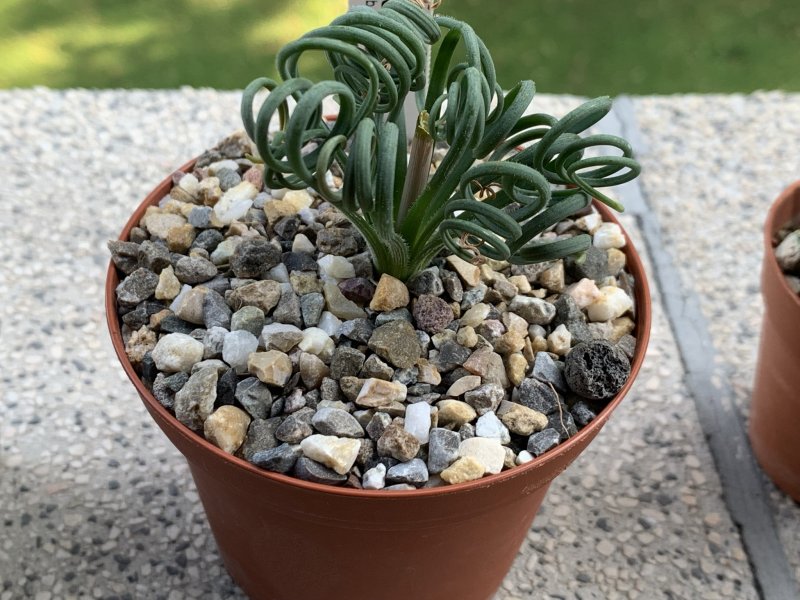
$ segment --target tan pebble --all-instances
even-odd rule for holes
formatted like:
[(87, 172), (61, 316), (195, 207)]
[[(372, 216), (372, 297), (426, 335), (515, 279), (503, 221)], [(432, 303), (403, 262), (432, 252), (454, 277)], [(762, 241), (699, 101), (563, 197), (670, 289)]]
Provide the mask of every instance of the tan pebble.
[(180, 293), (181, 285), (174, 273), (173, 267), (170, 265), (163, 269), (159, 276), (159, 281), (155, 291), (155, 298), (161, 300), (172, 300)]
[(391, 275), (383, 274), (380, 279), (376, 288), (375, 293), (370, 303), (370, 309), (377, 311), (389, 311), (409, 305), (410, 298), (408, 290), (404, 283)]
[(485, 321), (490, 311), (490, 305), (483, 303), (479, 303), (466, 311), (461, 317), (460, 324), (463, 327), (477, 327)]
[(440, 474), (441, 479), (451, 485), (479, 479), (484, 475), (484, 467), (479, 461), (472, 457), (467, 456), (460, 458)]
[(518, 331), (523, 337), (527, 336), (529, 324), (525, 319), (513, 312), (504, 312), (502, 316), (502, 322), (508, 331)]
[(479, 267), (468, 262), (455, 255), (449, 255), (446, 260), (469, 287), (476, 287), (480, 282), (480, 277), (481, 273)]
[(528, 293), (532, 290), (530, 283), (526, 277), (522, 275), (516, 275), (508, 278), (509, 282), (516, 286), (520, 294), (524, 294)]
[(631, 333), (635, 327), (635, 323), (630, 317), (619, 317), (621, 318), (615, 319), (611, 322), (612, 326), (611, 341), (615, 343), (624, 336)]
[(524, 347), (524, 342), (525, 336), (517, 331), (508, 331), (495, 340), (494, 345), (495, 351), (503, 355), (509, 355), (521, 351)]
[(244, 441), (251, 421), (250, 417), (243, 410), (231, 405), (225, 405), (217, 409), (205, 420), (203, 429), (206, 439), (220, 448), (225, 452), (231, 454), (237, 451)]
[(489, 285), (493, 284), (495, 282), (498, 275), (490, 266), (486, 264), (479, 265), (480, 275), (480, 279), (485, 283)]
[(285, 353), (275, 350), (271, 350), (266, 352), (255, 352), (250, 355), (247, 362), (248, 372), (254, 375), (263, 382), (269, 385), (284, 386), (292, 374), (292, 366), (291, 359)]
[(295, 205), (284, 200), (273, 200), (266, 201), (263, 208), (265, 214), (270, 225), (273, 225), (283, 218), (289, 216), (295, 215), (298, 211)]
[(190, 323), (200, 325), (204, 324), (203, 309), (204, 300), (210, 289), (201, 286), (188, 290), (185, 295), (181, 297), (179, 305), (175, 308), (175, 314), (180, 318)]
[(473, 420), (477, 417), (477, 413), (474, 408), (465, 402), (456, 400), (443, 400), (438, 403), (437, 407), (439, 411), (438, 416), (440, 424), (445, 425), (452, 425), (458, 427)]
[(442, 382), (442, 377), (437, 367), (433, 365), (426, 359), (420, 359), (417, 361), (418, 375), (417, 379), (419, 383), (425, 383), (433, 385), (438, 385)]
[(139, 330), (133, 332), (125, 346), (126, 353), (130, 361), (135, 364), (140, 363), (144, 358), (145, 354), (155, 348), (157, 341), (156, 333), (152, 331), (143, 325)]
[(515, 387), (520, 385), (525, 378), (529, 365), (528, 361), (521, 353), (516, 353), (509, 355), (506, 359), (506, 372), (509, 379)]
[(535, 353), (542, 351), (546, 351), (548, 348), (547, 340), (543, 337), (537, 336), (531, 341), (532, 348)]
[(469, 326), (467, 327), (463, 327), (458, 330), (456, 337), (456, 342), (461, 345), (467, 348), (474, 348), (478, 341), (478, 337), (473, 327)]
[(538, 280), (541, 285), (553, 292), (560, 292), (564, 290), (565, 284), (565, 274), (563, 261), (559, 260), (556, 264), (541, 273)]
[(528, 436), (545, 428), (548, 423), (548, 419), (546, 415), (540, 412), (519, 404), (512, 402), (504, 402), (498, 410), (498, 414), (502, 422), (511, 432), (519, 435)]
[(445, 395), (449, 397), (458, 397), (463, 395), (467, 392), (477, 388), (481, 385), (481, 377), (474, 375), (470, 375), (468, 376), (464, 376), (455, 381), (448, 389)]
[(389, 406), (396, 402), (401, 402), (405, 400), (407, 396), (407, 386), (398, 382), (393, 382), (375, 378), (369, 378), (364, 382), (354, 402), (360, 406), (371, 408), (380, 408)]
[(195, 239), (196, 235), (194, 227), (187, 223), (176, 227), (171, 228), (167, 233), (166, 239), (169, 250), (173, 252), (184, 253), (188, 251)]
[(561, 356), (566, 355), (570, 349), (572, 340), (572, 336), (564, 324), (560, 324), (547, 338), (547, 347), (548, 351)]
[(621, 250), (614, 248), (610, 248), (606, 250), (608, 258), (607, 262), (608, 266), (608, 271), (611, 276), (616, 276), (626, 267), (626, 255)]

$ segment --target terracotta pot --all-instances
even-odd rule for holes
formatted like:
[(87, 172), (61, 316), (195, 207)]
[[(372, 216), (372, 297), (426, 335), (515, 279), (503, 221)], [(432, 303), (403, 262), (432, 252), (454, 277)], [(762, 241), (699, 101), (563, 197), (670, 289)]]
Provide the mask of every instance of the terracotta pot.
[(800, 180), (784, 191), (772, 206), (764, 226), (764, 255), (761, 281), (764, 309), (759, 352), (750, 414), (749, 435), (754, 452), (761, 466), (778, 486), (796, 500), (800, 501), (800, 444), (798, 436), (800, 429), (800, 297), (790, 289), (775, 257), (773, 239), (778, 230), (792, 219), (800, 216)]
[[(106, 287), (107, 319), (116, 353), (150, 414), (187, 460), (226, 567), (240, 586), (254, 599), (285, 600), (345, 599), (350, 600), (438, 600), (457, 598), (464, 600), (489, 600), (501, 584), (551, 483), (580, 453), (597, 434), (630, 389), (644, 359), (650, 331), (650, 295), (642, 263), (630, 242), (625, 248), (629, 270), (636, 279), (636, 316), (638, 341), (629, 381), (595, 420), (568, 441), (526, 465), (475, 481), (454, 486), (398, 492), (372, 491), (328, 487), (261, 470), (240, 459), (227, 454), (179, 423), (145, 388), (126, 357), (115, 305), (116, 269), (109, 265)], [(168, 193), (171, 183), (168, 177), (149, 195), (129, 220), (119, 239), (126, 239), (147, 208)], [(604, 206), (597, 206), (606, 220), (615, 220)]]

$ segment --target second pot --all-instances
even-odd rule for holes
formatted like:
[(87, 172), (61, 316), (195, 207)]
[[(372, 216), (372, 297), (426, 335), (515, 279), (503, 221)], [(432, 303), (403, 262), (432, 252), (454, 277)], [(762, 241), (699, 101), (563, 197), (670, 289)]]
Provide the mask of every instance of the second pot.
[(764, 255), (761, 282), (764, 310), (759, 353), (753, 392), (749, 428), (749, 435), (754, 452), (760, 464), (776, 485), (796, 500), (800, 501), (800, 400), (800, 296), (791, 290), (776, 259), (773, 239), (779, 229), (792, 219), (800, 216), (800, 180), (784, 191), (771, 208), (764, 227)]

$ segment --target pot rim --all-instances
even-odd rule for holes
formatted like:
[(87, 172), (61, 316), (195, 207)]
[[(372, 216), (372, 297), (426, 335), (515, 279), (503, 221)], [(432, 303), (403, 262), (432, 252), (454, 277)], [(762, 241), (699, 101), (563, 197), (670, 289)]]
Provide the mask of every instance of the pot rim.
[[(593, 198), (593, 204), (605, 221), (620, 225), (626, 240), (625, 253), (627, 270), (635, 276), (635, 296), (637, 341), (628, 379), (622, 388), (591, 422), (570, 438), (553, 449), (525, 464), (471, 481), (458, 484), (411, 490), (367, 490), (324, 485), (261, 469), (241, 458), (225, 452), (182, 424), (156, 399), (139, 378), (125, 352), (119, 319), (116, 309), (116, 288), (118, 277), (114, 263), (110, 259), (106, 274), (105, 293), (106, 320), (114, 350), (125, 372), (149, 410), (157, 412), (166, 420), (174, 423), (174, 430), (187, 441), (215, 455), (234, 467), (271, 480), (276, 483), (290, 485), (305, 491), (371, 500), (399, 498), (409, 499), (465, 493), (523, 476), (556, 461), (582, 443), (588, 444), (599, 431), (633, 386), (644, 359), (649, 342), (651, 325), (651, 295), (643, 263), (629, 236), (609, 208)], [(171, 183), (172, 172), (151, 191), (135, 210), (117, 238), (127, 242), (131, 228), (136, 227), (148, 207), (156, 204), (162, 197), (160, 191)], [(196, 161), (196, 157), (174, 171), (190, 172)]]
[[(795, 293), (789, 286), (784, 273), (777, 261), (775, 251), (776, 247), (773, 242), (774, 236), (783, 225), (779, 220), (785, 221), (794, 217), (800, 217), (800, 180), (797, 180), (784, 189), (778, 197), (772, 204), (768, 212), (763, 228), (764, 258), (764, 270), (768, 269), (775, 275), (778, 280), (777, 286), (794, 304), (797, 310), (800, 311), (800, 294)], [(789, 211), (787, 205), (794, 202), (796, 206), (794, 211)], [(790, 212), (789, 217), (783, 217), (784, 212)]]

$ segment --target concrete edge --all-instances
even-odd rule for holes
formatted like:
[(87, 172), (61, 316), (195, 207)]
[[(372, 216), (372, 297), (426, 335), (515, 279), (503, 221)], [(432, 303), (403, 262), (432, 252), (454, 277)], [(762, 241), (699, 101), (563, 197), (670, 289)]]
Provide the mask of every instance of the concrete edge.
[[(652, 261), (654, 283), (661, 294), (665, 311), (677, 343), (686, 374), (686, 384), (694, 400), (700, 423), (720, 477), (725, 504), (741, 534), (759, 596), (765, 600), (789, 600), (800, 597), (800, 592), (776, 528), (771, 504), (764, 486), (764, 477), (753, 455), (742, 418), (732, 400), (733, 394), (725, 380), (715, 384), (715, 351), (706, 319), (702, 312), (697, 294), (683, 287), (680, 275), (662, 237), (660, 224), (639, 181), (635, 180), (616, 189), (626, 208), (638, 221)], [(598, 125), (604, 132), (623, 136), (630, 141), (640, 155), (647, 154), (649, 149), (638, 127), (632, 98), (625, 96), (615, 98), (613, 111)]]

